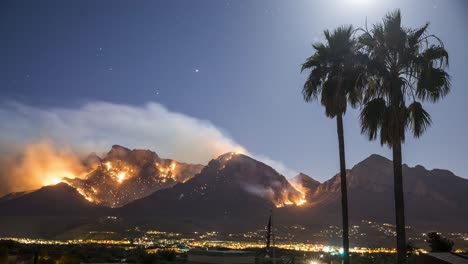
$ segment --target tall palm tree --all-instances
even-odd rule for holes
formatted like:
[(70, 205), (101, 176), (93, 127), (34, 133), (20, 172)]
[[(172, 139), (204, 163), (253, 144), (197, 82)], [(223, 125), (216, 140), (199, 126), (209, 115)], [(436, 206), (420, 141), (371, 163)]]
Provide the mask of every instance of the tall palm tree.
[(416, 139), (420, 137), (431, 124), (431, 117), (424, 109), (421, 102), (428, 101), (434, 103), (449, 93), (450, 87), (450, 78), (445, 69), (448, 65), (448, 54), (439, 38), (427, 33), (428, 24), (416, 29), (401, 27), (401, 11), (397, 10), (386, 15), (381, 23), (374, 25), (370, 31), (365, 31), (359, 38), (361, 50), (366, 56), (365, 94), (360, 118), (362, 133), (368, 135), (370, 141), (379, 137), (381, 145), (388, 145), (393, 152), (394, 190), (396, 220), (397, 242), (397, 263), (406, 263), (406, 246), (404, 196), (402, 174), (402, 144), (405, 140), (405, 132), (408, 128)]
[(338, 28), (331, 32), (325, 29), (324, 34), (327, 43), (318, 43), (313, 45), (315, 53), (306, 60), (302, 67), (301, 72), (305, 70), (311, 70), (302, 90), (305, 101), (309, 102), (320, 97), (320, 102), (325, 108), (325, 113), (328, 118), (336, 118), (339, 147), (340, 169), (342, 208), (342, 219), (344, 259), (345, 264), (349, 264), (349, 238), (348, 209), (345, 156), (345, 149), (343, 125), (343, 117), (346, 112), (348, 101), (354, 108), (359, 102), (361, 92), (356, 90), (355, 80), (357, 80), (358, 70), (353, 63), (356, 49), (356, 42), (353, 37), (353, 30), (352, 26), (343, 26)]

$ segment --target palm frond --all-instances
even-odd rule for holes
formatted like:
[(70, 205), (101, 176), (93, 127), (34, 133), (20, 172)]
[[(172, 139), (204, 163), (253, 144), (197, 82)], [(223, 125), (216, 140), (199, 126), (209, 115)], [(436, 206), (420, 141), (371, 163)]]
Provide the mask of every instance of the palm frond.
[(409, 105), (408, 110), (408, 120), (409, 120), (408, 124), (413, 133), (413, 135), (417, 138), (421, 136), (431, 124), (432, 122), (431, 118), (428, 112), (425, 111), (420, 103), (416, 101)]
[(385, 100), (382, 98), (376, 98), (367, 102), (364, 106), (362, 110), (360, 115), (361, 131), (362, 134), (366, 134), (368, 136), (369, 140), (373, 140), (377, 138), (378, 133), (382, 126), (387, 106)]
[(428, 100), (432, 102), (436, 102), (440, 99), (446, 96), (450, 91), (450, 77), (448, 73), (442, 69), (438, 68), (434, 68), (431, 64), (430, 66), (426, 68), (421, 71), (419, 79), (416, 90), (416, 94), (419, 99), (423, 101)]
[(440, 46), (437, 46), (433, 45), (425, 50), (422, 54), (422, 57), (424, 61), (428, 64), (436, 62), (438, 62), (440, 67), (443, 67), (448, 66), (449, 62), (449, 56), (447, 51), (444, 47)]
[(322, 81), (322, 79), (325, 79), (326, 74), (323, 69), (322, 67), (317, 67), (312, 70), (307, 79), (303, 87), (302, 93), (305, 101), (309, 102), (316, 99), (321, 91)]

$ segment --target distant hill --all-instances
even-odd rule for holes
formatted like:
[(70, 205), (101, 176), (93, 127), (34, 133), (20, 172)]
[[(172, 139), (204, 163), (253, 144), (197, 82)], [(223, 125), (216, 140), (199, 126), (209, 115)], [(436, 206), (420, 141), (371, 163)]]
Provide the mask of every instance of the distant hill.
[(41, 189), (14, 197), (4, 198), (0, 199), (0, 236), (13, 237), (50, 238), (77, 227), (94, 224), (99, 217), (107, 215), (111, 209), (91, 203), (87, 200), (72, 187), (64, 183), (42, 187)]
[[(468, 211), (466, 193), (468, 189), (468, 180), (454, 175), (451, 171), (437, 169), (427, 170), (422, 166), (410, 167), (404, 164), (403, 173), (407, 224), (426, 228), (468, 230)], [(366, 219), (391, 223), (394, 223), (393, 178), (393, 166), (391, 161), (379, 155), (373, 155), (353, 167), (347, 173), (349, 208), (350, 218), (355, 221)], [(340, 177), (338, 173), (329, 180), (313, 188), (313, 195), (308, 197), (310, 203), (315, 204), (323, 210), (333, 212), (338, 216), (340, 212)]]
[(302, 195), (290, 185), (286, 178), (267, 165), (241, 154), (227, 153), (211, 161), (198, 175), (186, 182), (178, 184), (171, 188), (161, 190), (149, 196), (129, 204), (119, 209), (120, 214), (127, 219), (157, 218), (159, 224), (172, 223), (176, 220), (182, 222), (189, 222), (208, 228), (240, 229), (252, 227), (252, 224), (256, 225), (266, 219), (270, 209), (287, 204), (293, 204), (301, 199)]
[(38, 190), (15, 196), (17, 197), (6, 196), (0, 199), (0, 211), (2, 215), (17, 216), (40, 216), (44, 215), (48, 216), (53, 215), (80, 215), (99, 214), (107, 208), (99, 206), (86, 200), (76, 189), (64, 183), (60, 183), (56, 185), (46, 186)]

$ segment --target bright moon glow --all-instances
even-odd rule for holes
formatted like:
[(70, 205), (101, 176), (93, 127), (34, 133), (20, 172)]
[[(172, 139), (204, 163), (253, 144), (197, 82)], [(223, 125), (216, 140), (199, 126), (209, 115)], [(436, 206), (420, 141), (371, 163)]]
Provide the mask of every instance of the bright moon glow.
[(371, 6), (376, 0), (343, 0), (345, 5), (350, 8), (366, 8)]
[(371, 1), (372, 0), (348, 0), (350, 3), (362, 6), (368, 5)]

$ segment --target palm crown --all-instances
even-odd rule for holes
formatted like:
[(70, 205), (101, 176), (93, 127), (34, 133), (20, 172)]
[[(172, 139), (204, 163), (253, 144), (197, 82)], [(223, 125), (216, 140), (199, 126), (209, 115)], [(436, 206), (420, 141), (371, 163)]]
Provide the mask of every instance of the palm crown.
[(326, 43), (317, 43), (313, 45), (315, 53), (306, 60), (302, 67), (301, 71), (308, 69), (312, 69), (303, 87), (303, 93), (304, 99), (308, 102), (318, 98), (321, 94), (321, 103), (325, 108), (326, 115), (332, 118), (338, 115), (343, 115), (346, 111), (348, 101), (353, 107), (359, 103), (360, 93), (356, 89), (355, 82), (360, 73), (353, 62), (357, 46), (353, 36), (353, 30), (351, 26), (343, 26), (336, 29), (332, 32), (325, 30), (324, 35), (326, 39)]
[[(382, 23), (374, 25), (371, 31), (366, 31), (359, 37), (360, 51), (366, 54), (364, 63), (367, 67), (366, 76), (362, 76), (362, 83), (366, 84), (363, 107), (360, 118), (363, 133), (368, 135), (371, 140), (376, 138), (380, 134), (381, 145), (387, 144), (391, 147), (395, 142), (403, 143), (405, 139), (405, 131), (408, 127), (415, 137), (420, 137), (431, 123), (431, 117), (423, 108), (421, 102), (426, 101), (435, 102), (449, 93), (450, 85), (450, 79), (448, 74), (444, 69), (448, 64), (448, 54), (440, 40), (433, 35), (427, 35), (428, 24), (415, 30), (402, 27), (400, 11), (396, 11), (387, 15)], [(406, 102), (411, 102), (407, 107)]]

